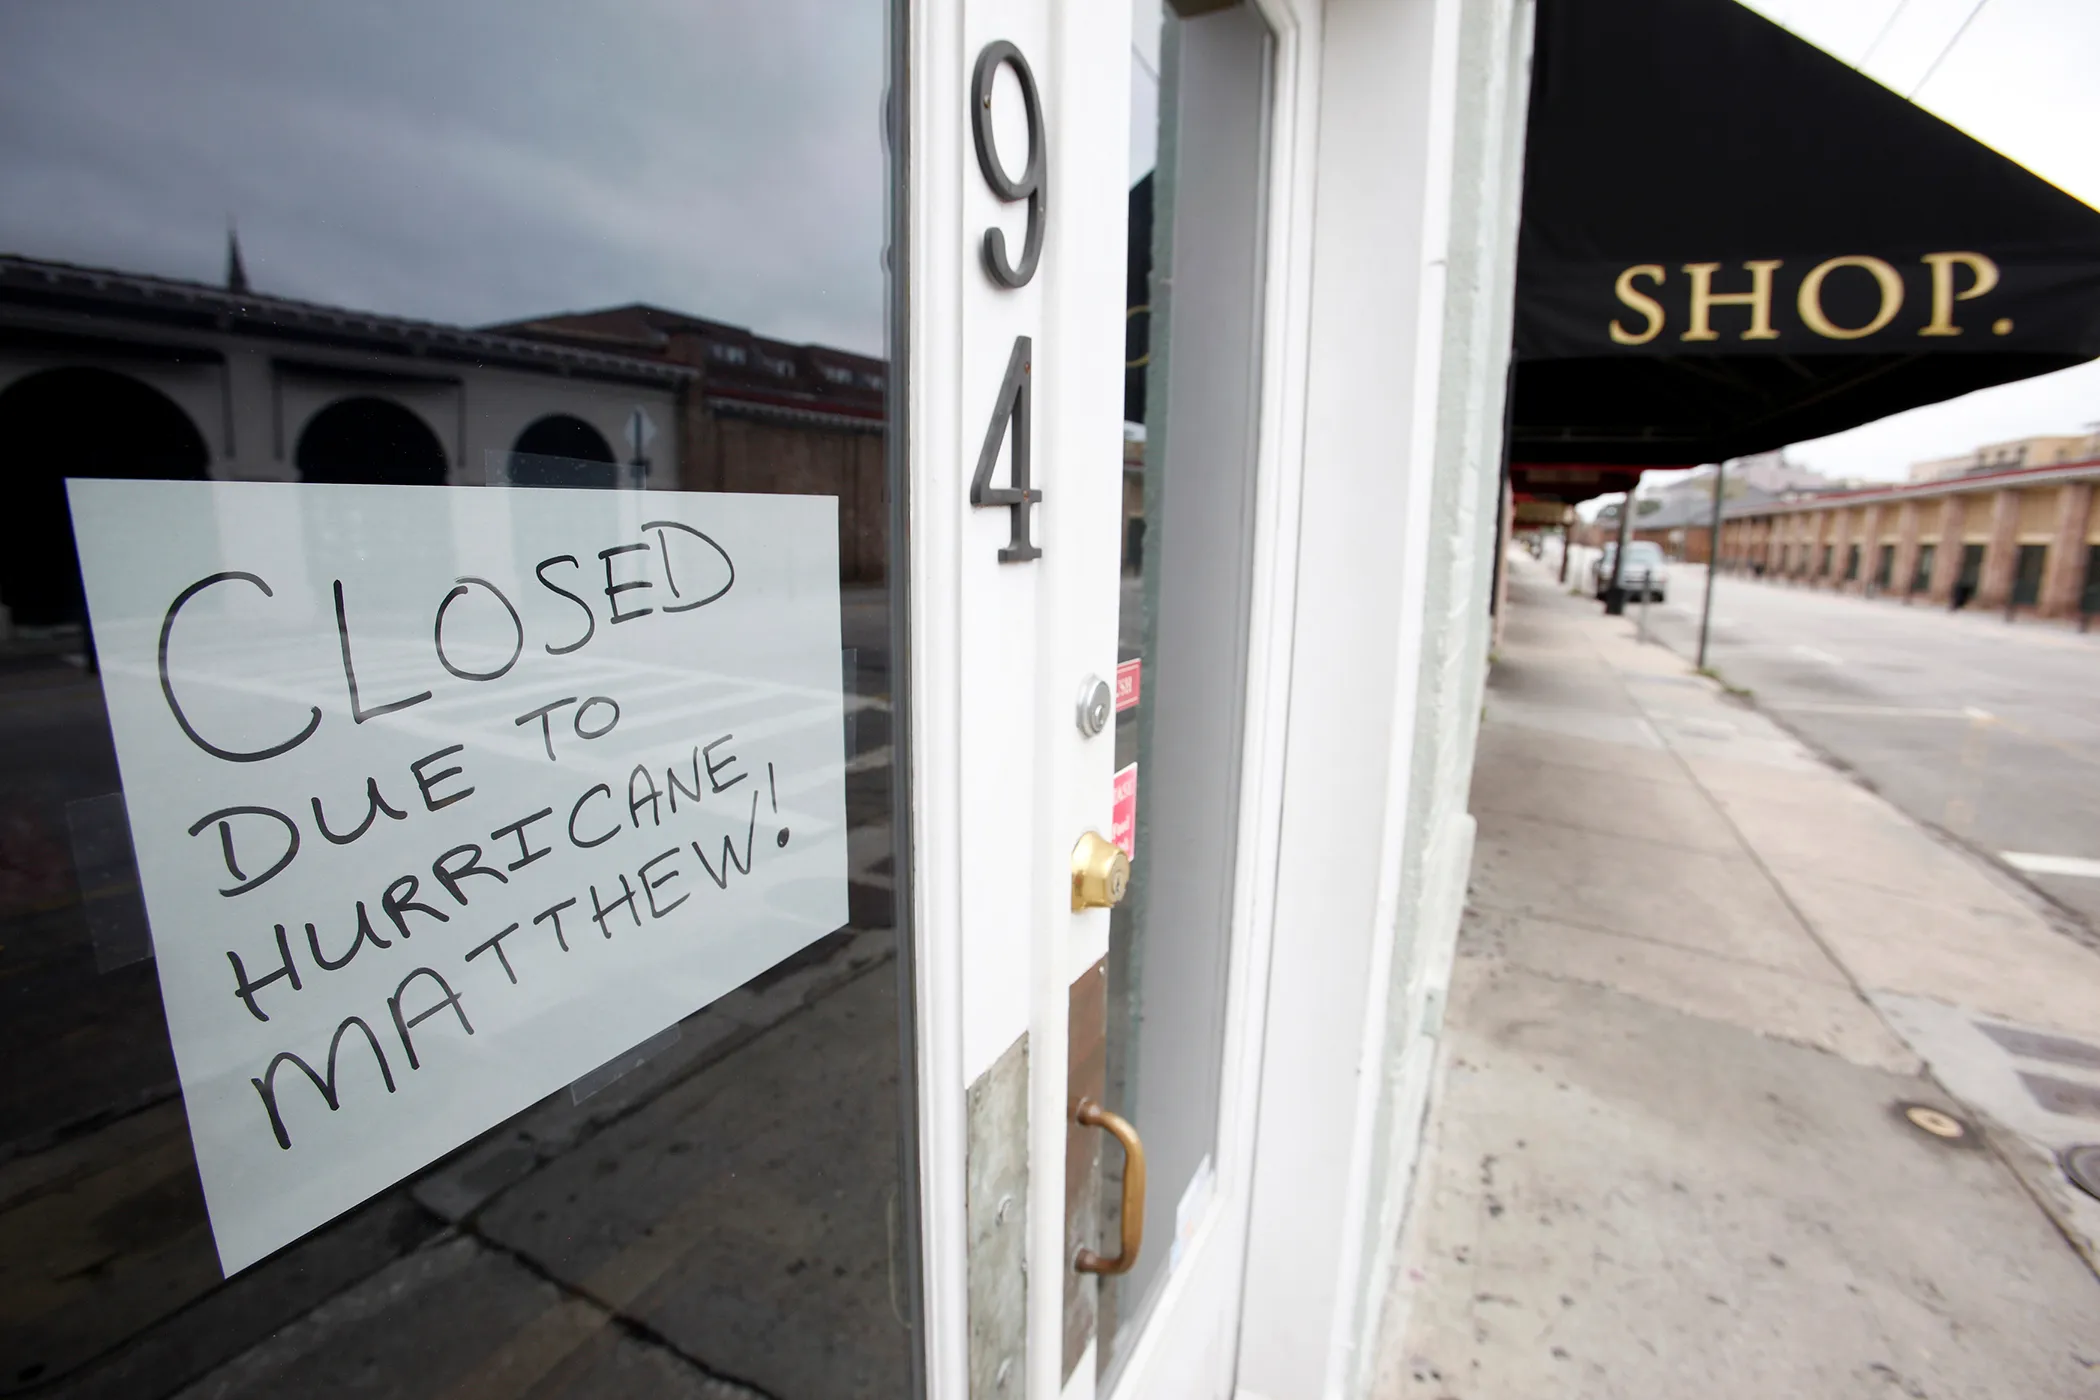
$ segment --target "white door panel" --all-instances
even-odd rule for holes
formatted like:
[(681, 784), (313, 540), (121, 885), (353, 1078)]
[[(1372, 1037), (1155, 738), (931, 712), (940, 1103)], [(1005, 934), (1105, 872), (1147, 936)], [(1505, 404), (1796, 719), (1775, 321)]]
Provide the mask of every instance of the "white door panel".
[[(910, 150), (912, 725), (923, 1217), (931, 1394), (962, 1395), (970, 1383), (1027, 1396), (1229, 1395), (1244, 1243), (1269, 884), (1259, 852), (1276, 783), (1278, 599), (1279, 440), (1272, 201), (1276, 32), (1251, 6), (1180, 19), (1156, 4), (1114, 8), (928, 0), (913, 9)], [(1075, 981), (1106, 981), (1106, 1099), (1144, 1134), (1153, 1175), (1137, 1268), (1099, 1286), (1093, 1343), (1067, 1331), (1068, 1018)], [(1008, 1209), (1025, 1203), (1025, 1281), (994, 1265), (992, 1197), (971, 1200), (995, 1151), (979, 1110), (1025, 1044), (1025, 1182), (1006, 1176)], [(1072, 911), (1070, 858), (1082, 833), (1110, 831), (1116, 770), (1137, 762), (1136, 889), (1121, 909)], [(1039, 97), (1043, 207), (1001, 196), (982, 168), (975, 119), (981, 112), (1010, 193), (1032, 164), (1021, 64)], [(1090, 737), (1077, 718), (1083, 683), (1142, 663), (1138, 706)], [(1133, 287), (1153, 287), (1155, 363), (1138, 367), (1148, 412), (1126, 391), (1126, 333)], [(1027, 411), (1008, 422), (977, 503), (970, 498), (983, 447), (1009, 395), (1017, 343), (1024, 347)], [(1105, 1143), (1095, 1250), (1117, 1252), (1121, 1150)], [(1157, 159), (1158, 238), (1133, 221), (1133, 160)], [(1016, 526), (1012, 443), (1025, 415), (1032, 501)], [(988, 109), (972, 91), (981, 54), (995, 52)], [(1043, 223), (1035, 268), (1018, 270), (1032, 216)], [(986, 229), (1001, 230), (1001, 267), (984, 250)], [(1002, 1332), (1019, 1315), (1026, 1347)]]

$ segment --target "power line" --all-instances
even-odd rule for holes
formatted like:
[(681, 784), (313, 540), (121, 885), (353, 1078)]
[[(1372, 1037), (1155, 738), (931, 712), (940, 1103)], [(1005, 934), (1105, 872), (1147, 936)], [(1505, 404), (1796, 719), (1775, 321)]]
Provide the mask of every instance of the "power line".
[(1862, 69), (1892, 31), (1897, 21), (1908, 6), (1911, 0), (1896, 0), (1898, 1), (1874, 39), (1854, 65), (1855, 69)]
[(1966, 32), (1976, 17), (1989, 1), (1978, 0), (1970, 12), (1907, 96), (1913, 100), (1936, 72), (1941, 63), (1948, 55)]

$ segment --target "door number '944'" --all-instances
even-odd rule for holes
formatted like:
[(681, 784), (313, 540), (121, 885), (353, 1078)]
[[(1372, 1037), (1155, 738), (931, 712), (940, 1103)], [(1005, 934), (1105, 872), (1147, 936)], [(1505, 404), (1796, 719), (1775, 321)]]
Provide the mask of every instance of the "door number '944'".
[[(1038, 91), (1026, 60), (1014, 43), (1002, 40), (986, 45), (976, 62), (971, 89), (972, 128), (979, 169), (986, 183), (1003, 203), (1027, 202), (1027, 220), (1019, 264), (1010, 263), (1004, 229), (986, 228), (981, 245), (984, 270), (998, 287), (1017, 290), (1031, 281), (1039, 265), (1047, 219), (1047, 143)], [(1000, 563), (1025, 562), (1041, 557), (1042, 551), (1031, 539), (1031, 506), (1042, 500), (1042, 492), (1031, 485), (1031, 418), (1032, 338), (1024, 334), (1015, 338), (970, 486), (969, 501), (975, 507), (1003, 506), (1011, 510), (1011, 540), (997, 552)], [(1010, 67), (1018, 81), (1027, 123), (1027, 164), (1018, 179), (1009, 176), (998, 151), (991, 119), (992, 86), (1001, 65)], [(996, 488), (991, 483), (1001, 444), (1011, 434), (1010, 485)]]

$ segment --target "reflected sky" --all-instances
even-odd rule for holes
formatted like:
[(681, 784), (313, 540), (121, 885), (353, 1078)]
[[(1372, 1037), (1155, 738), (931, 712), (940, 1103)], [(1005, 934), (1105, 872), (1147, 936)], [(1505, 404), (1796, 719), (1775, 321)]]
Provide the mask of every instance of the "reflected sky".
[(610, 8), (523, 0), (287, 6), (256, 0), (75, 0), (0, 8), (0, 251), (217, 283), (224, 275), (227, 219), (236, 219), (250, 282), (259, 292), (467, 325), (639, 301), (866, 353), (882, 352), (884, 160), (880, 128), (885, 18), (882, 0), (639, 0)]

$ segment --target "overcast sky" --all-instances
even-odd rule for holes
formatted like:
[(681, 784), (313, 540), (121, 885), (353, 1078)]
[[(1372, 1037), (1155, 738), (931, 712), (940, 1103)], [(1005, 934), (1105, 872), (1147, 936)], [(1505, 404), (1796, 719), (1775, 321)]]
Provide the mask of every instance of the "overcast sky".
[[(1744, 0), (1749, 5), (2078, 197), (2100, 206), (2100, 0), (1987, 0), (1957, 42), (1947, 48), (1977, 0)], [(2100, 424), (2100, 361), (1909, 412), (1791, 449), (1788, 455), (1835, 476), (1900, 479), (1911, 462), (1957, 454), (1979, 444), (2033, 435), (2091, 431)], [(1943, 50), (1946, 56), (1921, 89), (1917, 86)]]
[(213, 282), (223, 277), (227, 220), (234, 216), (255, 289), (361, 309), (469, 325), (644, 300), (786, 338), (882, 352), (884, 160), (879, 121), (884, 72), (883, 0), (631, 0), (612, 6), (521, 0), (283, 4), (280, 0), (13, 0), (0, 18), (0, 251)]
[[(285, 5), (275, 0), (14, 0), (0, 17), (0, 250), (213, 282), (223, 274), (226, 219), (235, 217), (256, 288), (337, 305), (470, 325), (643, 299), (783, 337), (878, 353), (883, 345), (881, 94), (884, 20), (882, 0), (632, 0), (616, 9), (543, 0)], [(2100, 0), (1989, 0), (1951, 51), (1946, 47), (1976, 0), (1749, 0), (1754, 7), (1906, 95), (1944, 49), (1947, 56), (1914, 100), (2090, 203), (2100, 204)], [(1795, 456), (1836, 475), (1899, 478), (1910, 462), (2024, 434), (2080, 431), (2100, 418), (2100, 365), (2090, 365), (1906, 414), (1795, 448)]]

